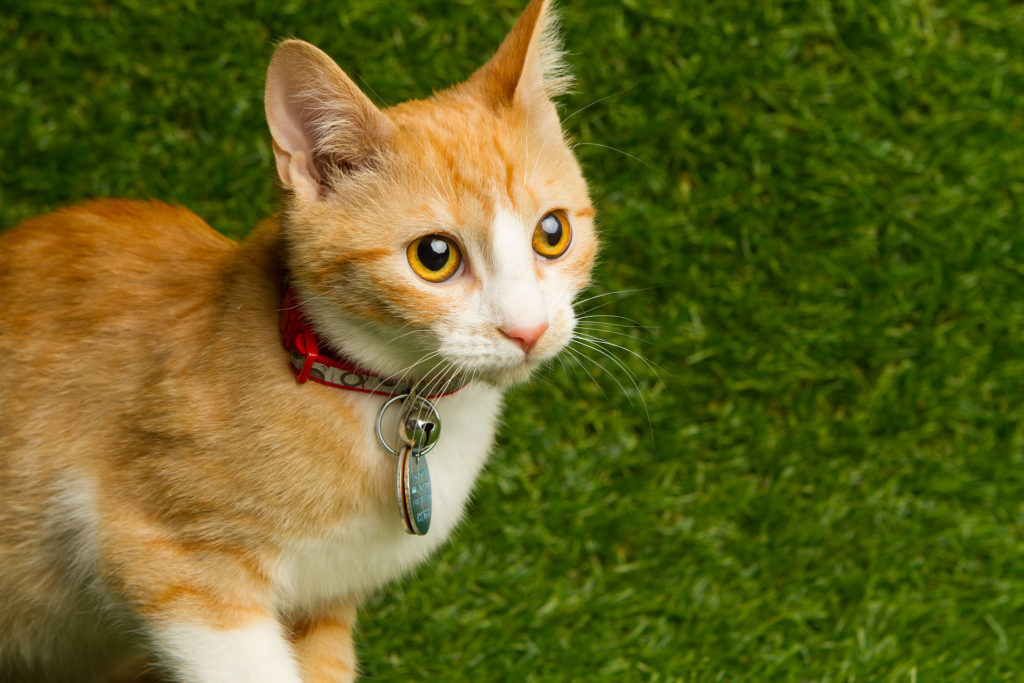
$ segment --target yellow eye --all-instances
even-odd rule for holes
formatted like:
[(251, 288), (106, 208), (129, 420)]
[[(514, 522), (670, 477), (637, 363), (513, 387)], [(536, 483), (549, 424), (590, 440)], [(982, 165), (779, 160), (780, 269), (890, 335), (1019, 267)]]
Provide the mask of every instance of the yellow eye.
[(407, 258), (414, 272), (423, 279), (433, 283), (440, 283), (452, 277), (458, 269), (461, 262), (461, 256), (458, 248), (451, 239), (438, 235), (427, 235), (412, 242), (407, 249)]
[(538, 223), (532, 238), (532, 245), (535, 252), (548, 259), (555, 259), (562, 255), (567, 249), (571, 241), (571, 227), (566, 213), (561, 210), (555, 210), (546, 214)]

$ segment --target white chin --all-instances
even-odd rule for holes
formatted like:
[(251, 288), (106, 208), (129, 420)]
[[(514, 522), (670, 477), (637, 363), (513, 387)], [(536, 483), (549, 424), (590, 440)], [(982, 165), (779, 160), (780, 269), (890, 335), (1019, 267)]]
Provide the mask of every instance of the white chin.
[(477, 376), (483, 381), (487, 383), (500, 388), (509, 387), (528, 381), (534, 371), (540, 364), (536, 362), (525, 362), (518, 365), (491, 369), (477, 373)]

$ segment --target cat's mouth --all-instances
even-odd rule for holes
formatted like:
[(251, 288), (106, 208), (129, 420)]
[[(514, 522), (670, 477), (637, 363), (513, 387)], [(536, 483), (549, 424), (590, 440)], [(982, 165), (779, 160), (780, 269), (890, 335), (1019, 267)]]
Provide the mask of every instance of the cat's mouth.
[(556, 330), (550, 330), (539, 344), (524, 349), (505, 338), (486, 337), (478, 333), (439, 334), (432, 343), (403, 348), (392, 360), (392, 370), (401, 381), (413, 383), (420, 394), (446, 394), (471, 382), (480, 382), (499, 388), (505, 388), (527, 382), (538, 368), (561, 351), (568, 340), (560, 325)]
[(500, 388), (506, 388), (527, 382), (541, 366), (556, 356), (565, 348), (572, 335), (564, 333), (564, 326), (559, 326), (557, 331), (552, 329), (541, 343), (528, 349), (512, 349), (507, 340), (486, 341), (464, 344), (450, 343), (448, 353), (444, 353), (446, 364), (457, 372), (466, 382), (479, 381)]
[(528, 381), (536, 370), (553, 354), (528, 354), (518, 359), (501, 358), (497, 359), (489, 357), (482, 358), (464, 359), (454, 362), (460, 369), (460, 374), (466, 383), (474, 381), (480, 381), (499, 388), (505, 388), (524, 383)]
[(500, 388), (505, 388), (526, 382), (546, 358), (535, 357), (531, 354), (520, 360), (511, 362), (506, 358), (497, 359), (487, 356), (480, 356), (445, 358), (442, 369), (434, 368), (415, 377), (413, 384), (416, 392), (422, 395), (442, 395), (451, 393), (468, 384), (475, 382), (481, 382)]

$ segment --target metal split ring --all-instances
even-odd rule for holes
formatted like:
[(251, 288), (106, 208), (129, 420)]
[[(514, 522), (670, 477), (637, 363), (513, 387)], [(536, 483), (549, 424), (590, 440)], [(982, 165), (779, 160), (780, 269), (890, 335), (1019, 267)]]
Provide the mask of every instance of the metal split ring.
[[(397, 456), (401, 452), (392, 447), (383, 436), (382, 427), (383, 415), (394, 402), (409, 400), (413, 402), (408, 408), (404, 407), (399, 419), (399, 429), (403, 437), (407, 439), (407, 443), (413, 443), (408, 434), (410, 428), (419, 429), (424, 422), (421, 418), (411, 414), (413, 406), (421, 408), (418, 414), (422, 414), (424, 406), (429, 412), (432, 421), (425, 431), (423, 444), (419, 447), (419, 455), (423, 455), (430, 451), (436, 444), (440, 434), (441, 421), (440, 416), (435, 406), (425, 398), (408, 394), (402, 394), (389, 398), (381, 408), (376, 419), (376, 435), (379, 442), (389, 453)], [(414, 426), (409, 423), (414, 419), (418, 421)]]

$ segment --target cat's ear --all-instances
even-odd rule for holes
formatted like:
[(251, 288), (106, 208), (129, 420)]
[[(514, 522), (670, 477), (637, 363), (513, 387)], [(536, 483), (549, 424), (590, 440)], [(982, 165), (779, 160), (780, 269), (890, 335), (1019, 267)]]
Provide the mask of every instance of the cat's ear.
[(286, 40), (277, 47), (269, 64), (265, 92), (265, 107), (279, 175), (283, 184), (301, 198), (313, 201), (323, 196), (337, 177), (372, 165), (384, 149), (391, 134), (392, 124), (329, 56), (311, 44), (298, 40)]
[(493, 57), (470, 78), (468, 83), (480, 88), (488, 102), (497, 108), (514, 106), (529, 110), (539, 108), (553, 113), (552, 98), (565, 92), (571, 87), (573, 79), (564, 62), (557, 16), (551, 6), (551, 0), (532, 0)]

